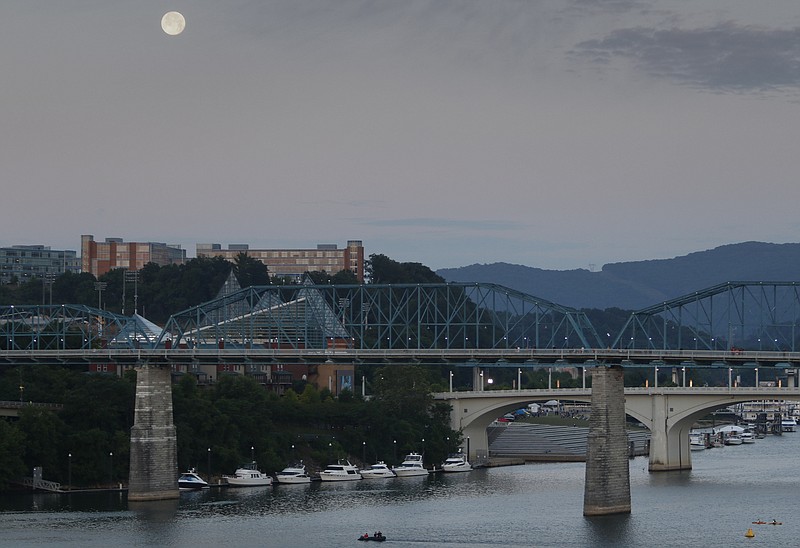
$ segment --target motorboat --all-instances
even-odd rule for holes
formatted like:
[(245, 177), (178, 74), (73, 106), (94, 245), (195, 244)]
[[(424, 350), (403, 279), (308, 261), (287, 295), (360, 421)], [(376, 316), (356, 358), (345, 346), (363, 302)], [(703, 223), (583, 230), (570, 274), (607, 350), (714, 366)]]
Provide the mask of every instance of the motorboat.
[(452, 454), (442, 463), (441, 468), (442, 472), (464, 472), (472, 470), (471, 464), (469, 463), (465, 454), (460, 452)]
[(236, 470), (233, 476), (222, 476), (229, 486), (236, 487), (261, 486), (267, 486), (272, 485), (273, 479), (267, 474), (262, 473), (258, 468), (256, 461), (251, 461), (253, 462), (244, 464)]
[(424, 468), (422, 455), (413, 452), (405, 456), (405, 457), (401, 464), (392, 468), (397, 477), (404, 477), (428, 475), (429, 471)]
[(292, 463), (276, 474), (276, 482), (284, 484), (295, 484), (310, 483), (311, 479), (306, 472), (305, 466), (301, 461), (298, 463)]
[(797, 431), (797, 423), (795, 419), (790, 417), (781, 419), (781, 428), (782, 432), (793, 432)]
[(692, 434), (689, 438), (689, 446), (691, 451), (700, 451), (706, 449), (706, 443), (703, 434)]
[(756, 437), (754, 433), (754, 432), (747, 430), (746, 431), (741, 433), (740, 435), (743, 444), (751, 444), (755, 443)]
[(199, 476), (194, 468), (191, 468), (179, 476), (178, 483), (179, 490), (196, 490), (209, 488), (208, 483)]
[(380, 531), (375, 533), (371, 537), (367, 532), (356, 540), (363, 541), (371, 541), (384, 542), (386, 539), (385, 535), (383, 535)]
[(320, 474), (320, 479), (323, 481), (346, 481), (359, 480), (363, 479), (357, 467), (353, 465), (347, 460), (340, 459), (337, 464), (329, 464)]
[(364, 479), (373, 479), (390, 478), (395, 477), (395, 474), (382, 460), (365, 469), (359, 471)]
[(725, 445), (729, 445), (731, 446), (738, 445), (742, 445), (743, 441), (741, 434), (735, 433), (731, 433), (725, 437), (724, 441)]

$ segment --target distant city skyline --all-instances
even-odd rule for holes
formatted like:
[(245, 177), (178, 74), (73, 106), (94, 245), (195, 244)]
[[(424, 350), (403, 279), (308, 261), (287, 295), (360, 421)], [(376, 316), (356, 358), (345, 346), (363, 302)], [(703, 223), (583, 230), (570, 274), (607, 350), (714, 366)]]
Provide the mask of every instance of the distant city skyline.
[[(0, 147), (3, 183), (0, 246), (37, 245), (80, 251), (80, 234), (180, 245), (192, 257), (198, 242), (248, 243), (255, 248), (301, 248), (360, 239), (366, 251), (439, 269), (500, 261), (553, 270), (602, 268), (603, 264), (674, 257), (744, 241), (797, 242), (800, 224), (797, 214), (800, 128), (800, 11), (795, 0), (648, 0), (520, 2), (516, 0), (278, 0), (267, 2), (193, 0), (121, 2), (39, 3), (14, 0), (0, 5), (0, 46), (4, 52)], [(186, 16), (185, 31), (170, 37), (161, 28), (161, 16), (173, 9)]]

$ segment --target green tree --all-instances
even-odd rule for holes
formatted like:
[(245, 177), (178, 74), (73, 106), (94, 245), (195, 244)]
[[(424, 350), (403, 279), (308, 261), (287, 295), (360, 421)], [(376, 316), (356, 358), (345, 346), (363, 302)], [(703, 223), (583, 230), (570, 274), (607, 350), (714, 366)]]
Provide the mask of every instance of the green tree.
[(242, 252), (235, 257), (233, 269), (241, 287), (244, 288), (254, 286), (268, 285), (270, 282), (268, 268), (264, 263)]
[(0, 490), (6, 489), (9, 482), (18, 478), (25, 476), (26, 468), (23, 456), (25, 452), (24, 435), (15, 424), (0, 418)]

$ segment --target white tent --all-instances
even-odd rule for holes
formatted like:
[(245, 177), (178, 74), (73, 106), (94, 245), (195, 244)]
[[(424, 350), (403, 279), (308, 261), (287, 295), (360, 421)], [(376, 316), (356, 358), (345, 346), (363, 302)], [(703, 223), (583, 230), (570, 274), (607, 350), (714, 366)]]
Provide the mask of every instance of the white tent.
[(716, 434), (719, 433), (723, 433), (727, 434), (734, 433), (740, 434), (746, 429), (740, 426), (732, 425), (727, 425), (722, 427), (713, 429), (712, 433)]

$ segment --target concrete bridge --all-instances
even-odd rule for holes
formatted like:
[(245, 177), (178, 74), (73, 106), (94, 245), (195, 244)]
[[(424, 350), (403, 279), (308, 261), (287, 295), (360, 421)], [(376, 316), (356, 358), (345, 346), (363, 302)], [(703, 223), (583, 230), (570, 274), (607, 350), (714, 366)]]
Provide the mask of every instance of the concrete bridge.
[[(714, 411), (738, 403), (767, 400), (800, 400), (800, 387), (650, 387), (646, 388), (624, 388), (624, 404), (625, 414), (634, 418), (646, 426), (651, 432), (650, 460), (649, 467), (650, 471), (682, 470), (692, 468), (688, 441), (689, 431), (696, 421)], [(535, 402), (542, 402), (554, 399), (590, 403), (592, 398), (592, 388), (481, 391), (436, 393), (434, 399), (452, 404), (451, 428), (462, 431), (470, 440), (469, 449), (470, 457), (475, 459), (477, 455), (488, 450), (488, 441), (486, 429), (494, 420), (506, 413)]]

